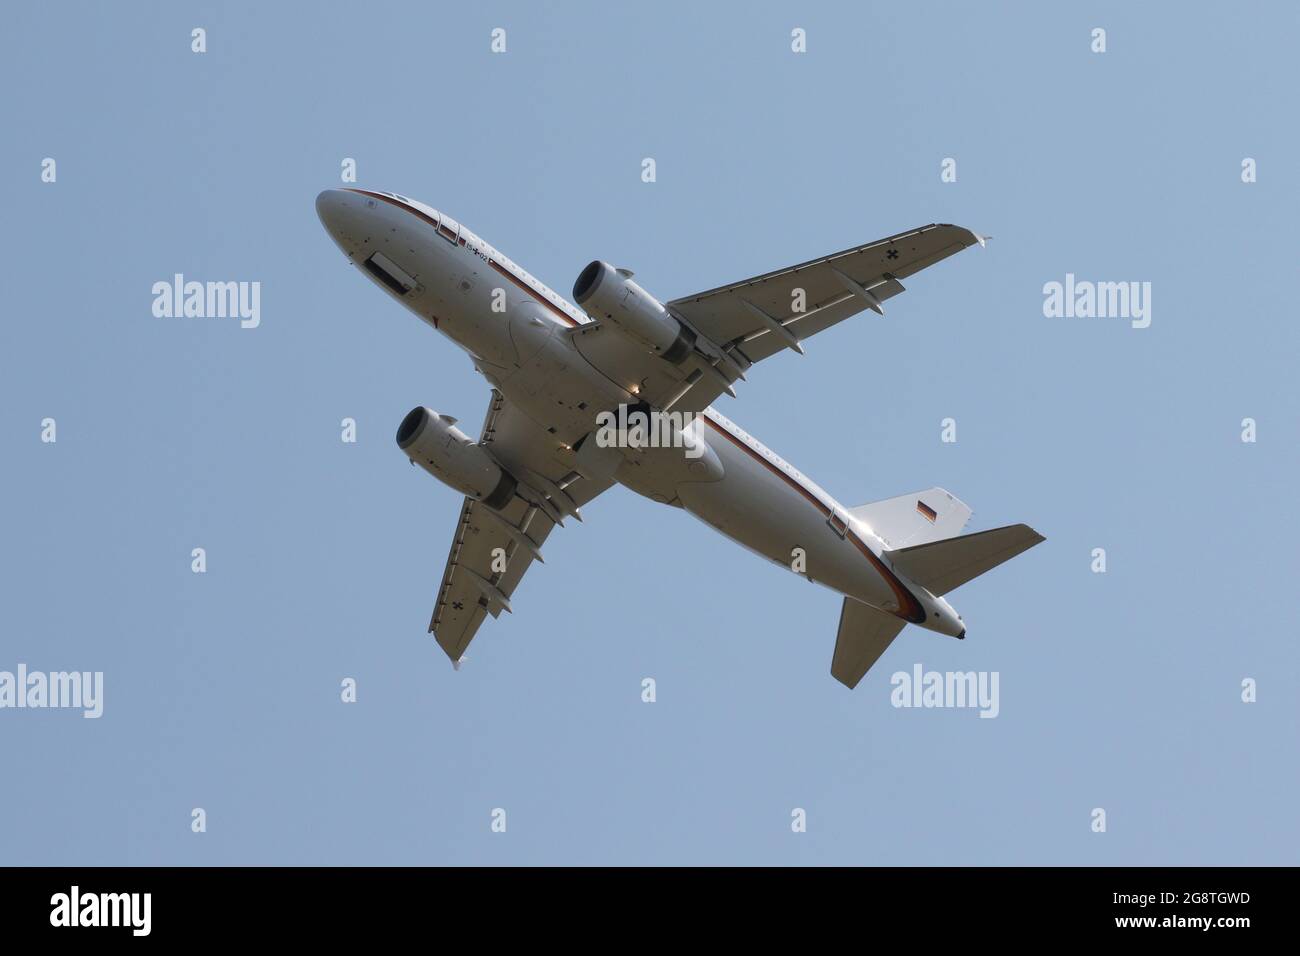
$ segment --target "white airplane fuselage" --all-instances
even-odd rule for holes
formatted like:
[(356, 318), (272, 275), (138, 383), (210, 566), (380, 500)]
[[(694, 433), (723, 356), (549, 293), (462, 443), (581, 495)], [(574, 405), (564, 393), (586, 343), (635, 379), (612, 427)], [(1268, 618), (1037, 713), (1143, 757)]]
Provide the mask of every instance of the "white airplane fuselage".
[[(316, 208), (326, 229), (351, 261), (400, 303), (465, 350), (490, 383), (546, 432), (585, 435), (593, 430), (596, 412), (638, 403), (635, 382), (623, 382), (619, 369), (598, 366), (575, 343), (574, 333), (594, 320), (460, 224), (426, 205), (393, 194), (357, 189), (330, 189), (319, 195)], [(837, 592), (934, 631), (960, 638), (966, 628), (951, 606), (893, 569), (882, 540), (828, 493), (714, 409), (708, 407), (693, 426), (706, 449), (699, 457), (687, 457), (681, 448), (645, 448), (616, 471), (615, 480), (646, 498), (683, 508), (744, 547)], [(557, 439), (561, 455), (568, 449)]]

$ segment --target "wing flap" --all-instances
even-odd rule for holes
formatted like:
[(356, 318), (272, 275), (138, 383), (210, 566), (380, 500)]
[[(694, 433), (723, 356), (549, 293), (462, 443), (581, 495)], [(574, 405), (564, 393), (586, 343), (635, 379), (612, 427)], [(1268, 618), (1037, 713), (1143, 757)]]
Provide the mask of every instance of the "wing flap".
[[(782, 324), (801, 341), (805, 340), (862, 311), (867, 306), (861, 298), (851, 293), (846, 294), (819, 308), (786, 320)], [(756, 330), (745, 337), (737, 347), (753, 364), (781, 351), (786, 346), (780, 337), (765, 330)], [(904, 287), (895, 280), (871, 290), (879, 302), (883, 302), (904, 291)]]

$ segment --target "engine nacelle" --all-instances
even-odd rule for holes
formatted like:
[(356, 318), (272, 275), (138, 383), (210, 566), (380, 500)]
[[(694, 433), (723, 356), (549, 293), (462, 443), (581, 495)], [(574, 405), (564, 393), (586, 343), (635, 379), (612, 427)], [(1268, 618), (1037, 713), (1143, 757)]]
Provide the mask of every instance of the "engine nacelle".
[(455, 426), (455, 419), (421, 406), (407, 414), (397, 429), (396, 442), (410, 460), (455, 490), (498, 510), (510, 501), (516, 490), (516, 480), (501, 468), (486, 451)]
[(696, 336), (668, 312), (662, 304), (631, 279), (631, 271), (615, 268), (603, 261), (593, 261), (580, 273), (573, 290), (574, 300), (594, 318), (607, 320), (641, 346), (678, 366), (692, 351)]

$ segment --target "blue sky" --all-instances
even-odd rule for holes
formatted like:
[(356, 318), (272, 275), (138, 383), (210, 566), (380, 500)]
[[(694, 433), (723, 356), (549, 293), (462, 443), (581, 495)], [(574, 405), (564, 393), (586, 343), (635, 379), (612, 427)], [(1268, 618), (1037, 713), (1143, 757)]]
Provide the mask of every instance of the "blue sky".
[[(1294, 267), (1296, 10), (1248, 2), (1229, 17), (1200, 4), (949, 4), (366, 4), (40, 4), (7, 9), (1, 37), (6, 318), (0, 336), (4, 464), (0, 669), (104, 671), (104, 714), (0, 709), (2, 863), (33, 864), (986, 864), (1297, 864), (1297, 847), (1296, 434)], [(973, 531), (1025, 520), (1048, 542), (950, 596), (970, 626), (964, 643), (909, 628), (853, 693), (828, 675), (840, 600), (745, 553), (688, 516), (617, 489), (585, 508), (586, 522), (557, 532), (513, 599), (515, 614), (484, 626), (457, 674), (425, 631), (460, 501), (402, 458), (391, 437), (405, 411), (421, 403), (477, 424), (488, 393), (462, 354), (351, 271), (315, 218), (316, 192), (338, 184), (343, 157), (356, 158), (360, 184), (418, 198), (453, 215), (562, 294), (593, 257), (633, 268), (644, 287), (666, 300), (934, 221), (959, 223), (995, 238), (911, 279), (884, 319), (867, 313), (760, 367), (719, 409), (850, 506), (940, 484), (974, 507)], [(192, 279), (261, 281), (261, 324), (153, 317), (151, 286), (179, 272)], [(1000, 715), (891, 707), (889, 675), (915, 666), (1000, 674)], [(1044, 317), (1043, 283), (1078, 278), (1152, 283), (1152, 323)], [(339, 441), (344, 416), (359, 423), (356, 445)], [(357, 680), (358, 702), (340, 703), (340, 680)], [(208, 572), (190, 573), (192, 548), (206, 548)], [(506, 29), (507, 53), (488, 51), (492, 28)], [(192, 28), (206, 28), (208, 52), (190, 52)], [(807, 54), (790, 52), (793, 28), (807, 30)], [(640, 182), (642, 158), (656, 159), (657, 183)], [(207, 833), (191, 833), (192, 808), (207, 811)], [(657, 680), (657, 702), (641, 703), (642, 678)], [(1257, 160), (1258, 182), (1240, 181), (1244, 157)], [(57, 420), (57, 443), (40, 442), (45, 417)], [(1093, 28), (1107, 30), (1107, 52), (1090, 51)], [(1258, 702), (1241, 702), (1244, 678), (1258, 681)], [(794, 807), (807, 810), (807, 833), (791, 832)], [(1240, 441), (1244, 417), (1258, 422), (1257, 442)], [(41, 182), (43, 158), (57, 160), (57, 182)], [(490, 832), (495, 807), (507, 810), (507, 832)], [(1096, 547), (1107, 549), (1107, 573), (1089, 569)]]

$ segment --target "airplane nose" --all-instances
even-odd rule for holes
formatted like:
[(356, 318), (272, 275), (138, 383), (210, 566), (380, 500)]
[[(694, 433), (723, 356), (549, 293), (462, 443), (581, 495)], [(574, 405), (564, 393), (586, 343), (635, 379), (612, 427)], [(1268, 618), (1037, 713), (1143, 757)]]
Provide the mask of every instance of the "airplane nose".
[(342, 190), (336, 189), (326, 189), (317, 196), (315, 206), (319, 218), (322, 224), (329, 233), (337, 239), (339, 230), (342, 225), (344, 202), (344, 194)]
[(354, 254), (361, 236), (363, 216), (358, 201), (361, 197), (345, 189), (326, 189), (316, 197), (316, 210), (319, 218), (326, 231), (345, 254), (350, 257)]

